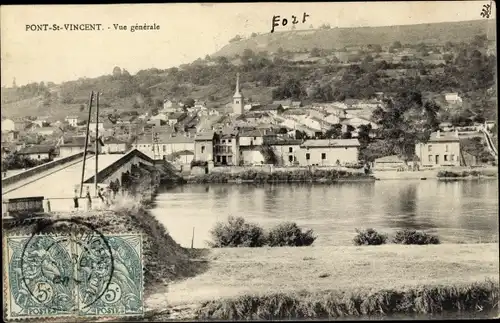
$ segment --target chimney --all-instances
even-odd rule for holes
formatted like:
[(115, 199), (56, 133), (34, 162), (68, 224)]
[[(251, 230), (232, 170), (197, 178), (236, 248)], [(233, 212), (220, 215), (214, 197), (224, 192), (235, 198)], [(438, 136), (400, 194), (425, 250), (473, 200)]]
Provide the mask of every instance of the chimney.
[(437, 130), (436, 134), (436, 138), (440, 138), (440, 130)]
[(455, 137), (459, 138), (459, 133), (457, 129), (455, 129)]

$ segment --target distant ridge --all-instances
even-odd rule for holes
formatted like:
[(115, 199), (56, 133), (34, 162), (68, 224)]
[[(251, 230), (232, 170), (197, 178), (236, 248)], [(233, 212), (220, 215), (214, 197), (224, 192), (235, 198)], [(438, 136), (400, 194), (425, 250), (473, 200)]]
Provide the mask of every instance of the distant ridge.
[(432, 43), (444, 43), (448, 41), (457, 42), (470, 42), (476, 35), (486, 34), (489, 40), (496, 40), (496, 19), (483, 19), (470, 21), (394, 26), (339, 28), (281, 31), (259, 35), (228, 44), (211, 56), (233, 56), (237, 54), (242, 54), (244, 50), (248, 48), (256, 52), (262, 51), (275, 52), (281, 47), (284, 51), (308, 51), (315, 47), (322, 49), (340, 49), (351, 46), (361, 46), (371, 44), (389, 45), (395, 41), (399, 41), (403, 44), (416, 44), (421, 42)]

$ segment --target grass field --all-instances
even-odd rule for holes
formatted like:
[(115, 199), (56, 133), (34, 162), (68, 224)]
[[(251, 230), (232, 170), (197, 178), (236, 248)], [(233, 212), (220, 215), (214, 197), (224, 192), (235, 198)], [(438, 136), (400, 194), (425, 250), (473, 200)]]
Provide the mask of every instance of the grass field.
[(206, 257), (209, 269), (201, 275), (170, 285), (166, 294), (162, 292), (151, 296), (146, 305), (152, 309), (165, 301), (172, 306), (199, 303), (220, 298), (232, 298), (244, 295), (266, 295), (277, 292), (292, 293), (300, 291), (317, 292), (327, 292), (333, 290), (354, 292), (361, 291), (375, 291), (385, 289), (402, 289), (419, 285), (452, 285), (484, 281), (488, 278), (498, 280), (499, 266), (497, 244), (442, 244), (440, 245), (414, 246), (395, 245), (352, 247), (254, 248), (241, 248), (211, 249)]

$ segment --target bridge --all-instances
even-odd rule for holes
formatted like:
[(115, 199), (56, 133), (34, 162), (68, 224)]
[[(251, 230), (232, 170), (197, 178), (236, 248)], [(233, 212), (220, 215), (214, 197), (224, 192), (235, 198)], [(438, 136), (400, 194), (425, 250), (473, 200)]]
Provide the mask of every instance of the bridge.
[[(41, 165), (2, 179), (2, 214), (4, 214), (9, 200), (30, 197), (43, 197), (45, 211), (71, 211), (74, 207), (75, 188), (79, 193), (82, 173), (83, 159), (83, 151), (76, 154)], [(131, 171), (133, 165), (137, 166), (141, 164), (154, 167), (154, 160), (135, 148), (124, 154), (99, 154), (98, 161), (97, 183), (103, 185), (109, 185), (112, 181), (122, 183), (124, 174)], [(87, 155), (85, 163), (84, 184), (83, 195), (88, 187), (95, 201), (97, 195), (94, 189), (94, 179), (96, 171), (95, 155)], [(50, 210), (48, 210), (47, 200), (50, 201)], [(80, 208), (84, 201), (80, 200)]]

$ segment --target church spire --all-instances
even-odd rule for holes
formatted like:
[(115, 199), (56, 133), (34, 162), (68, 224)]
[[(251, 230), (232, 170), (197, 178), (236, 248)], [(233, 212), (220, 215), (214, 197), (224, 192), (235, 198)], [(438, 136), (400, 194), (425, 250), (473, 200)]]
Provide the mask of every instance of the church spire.
[(237, 78), (235, 92), (234, 96), (241, 96), (240, 92), (239, 81), (239, 73), (237, 73)]

